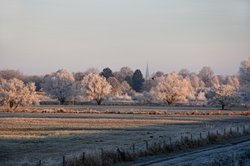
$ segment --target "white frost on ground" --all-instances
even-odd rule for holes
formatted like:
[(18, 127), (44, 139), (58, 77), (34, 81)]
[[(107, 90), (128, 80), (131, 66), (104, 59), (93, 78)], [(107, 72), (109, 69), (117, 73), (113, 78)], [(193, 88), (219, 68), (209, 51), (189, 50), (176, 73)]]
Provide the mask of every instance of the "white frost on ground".
[[(190, 153), (188, 153), (173, 157), (173, 158), (168, 160), (156, 163), (150, 164), (146, 164), (144, 165), (157, 166), (167, 166), (171, 165), (186, 166), (207, 166), (212, 165), (210, 164), (214, 161), (224, 160), (222, 159), (230, 157), (233, 159), (233, 158), (237, 158), (237, 155), (242, 154), (246, 152), (250, 152), (250, 140), (247, 141), (242, 143), (224, 147), (216, 147), (209, 150), (198, 151)], [(233, 164), (236, 166), (238, 165), (237, 161)], [(250, 162), (246, 163), (243, 165), (250, 164)]]
[[(61, 114), (11, 113), (0, 113), (0, 128), (1, 126), (0, 137), (0, 166), (13, 165), (19, 165), (26, 161), (33, 164), (37, 163), (40, 160), (42, 160), (42, 165), (56, 165), (61, 163), (63, 154), (66, 158), (70, 158), (70, 156), (77, 156), (84, 152), (95, 151), (100, 152), (100, 148), (104, 148), (104, 150), (113, 149), (113, 151), (116, 147), (131, 148), (132, 143), (136, 144), (136, 150), (146, 147), (144, 140), (148, 140), (150, 145), (151, 143), (162, 141), (161, 139), (168, 141), (170, 136), (174, 142), (174, 140), (178, 139), (182, 136), (193, 134), (193, 138), (199, 137), (200, 131), (204, 137), (208, 131), (213, 131), (218, 130), (221, 134), (224, 128), (234, 127), (250, 123), (250, 119), (246, 117), (222, 116), (168, 116), (146, 115), (102, 114)], [(85, 131), (86, 126), (80, 126), (80, 130), (77, 122), (76, 126), (70, 127), (75, 121), (88, 119), (96, 121), (100, 121), (103, 119), (107, 119), (110, 121), (119, 121), (124, 122), (124, 120), (131, 121), (151, 121), (155, 120), (164, 121), (176, 121), (176, 123), (169, 124), (169, 123), (157, 125), (144, 125), (140, 127), (133, 128), (123, 127), (104, 128), (99, 126), (90, 128), (99, 132), (97, 133), (71, 134), (73, 135), (48, 137), (40, 139), (7, 139), (1, 136), (4, 131), (14, 131), (12, 127), (6, 129), (6, 124), (2, 122), (8, 119), (16, 119), (30, 120), (34, 118), (43, 120), (47, 118), (56, 123), (61, 120), (65, 121), (70, 118), (70, 124), (64, 123), (66, 127), (59, 128), (51, 126), (47, 126), (47, 121), (35, 127), (32, 125), (30, 129), (25, 127), (21, 130), (26, 134), (34, 132), (39, 132), (35, 130), (55, 133), (66, 130), (73, 131), (75, 127), (81, 131)], [(132, 108), (115, 108), (117, 109), (127, 111)], [(177, 123), (179, 120), (192, 123)], [(197, 124), (192, 122), (197, 120)], [(19, 128), (16, 132), (20, 132)], [(103, 107), (98, 108), (103, 110)], [(16, 127), (23, 127), (21, 126), (13, 126)]]

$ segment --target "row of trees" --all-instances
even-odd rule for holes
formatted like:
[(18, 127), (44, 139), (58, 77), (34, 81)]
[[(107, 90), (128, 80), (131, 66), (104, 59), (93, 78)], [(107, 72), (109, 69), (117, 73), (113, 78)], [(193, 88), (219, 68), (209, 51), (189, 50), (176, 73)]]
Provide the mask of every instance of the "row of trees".
[(23, 76), (20, 72), (12, 70), (4, 70), (0, 71), (0, 101), (2, 105), (7, 105), (11, 108), (15, 108), (21, 105), (25, 105), (37, 103), (38, 99), (35, 92), (40, 91), (46, 92), (47, 95), (52, 98), (56, 98), (62, 104), (68, 101), (96, 100), (97, 104), (101, 104), (106, 98), (130, 98), (145, 104), (152, 102), (163, 103), (169, 105), (186, 102), (187, 103), (220, 104), (223, 110), (226, 105), (233, 103), (239, 103), (240, 99), (244, 102), (250, 101), (250, 58), (241, 63), (239, 71), (239, 75), (225, 76), (215, 75), (213, 71), (210, 67), (203, 67), (198, 74), (193, 73), (186, 69), (182, 69), (179, 73), (171, 73), (165, 74), (159, 71), (153, 74), (151, 80), (144, 80), (143, 76), (140, 70), (133, 71), (128, 67), (122, 67), (120, 71), (114, 72), (109, 68), (105, 68), (100, 72), (96, 69), (92, 68), (84, 72), (71, 73), (66, 70), (62, 69), (50, 74), (43, 76)]

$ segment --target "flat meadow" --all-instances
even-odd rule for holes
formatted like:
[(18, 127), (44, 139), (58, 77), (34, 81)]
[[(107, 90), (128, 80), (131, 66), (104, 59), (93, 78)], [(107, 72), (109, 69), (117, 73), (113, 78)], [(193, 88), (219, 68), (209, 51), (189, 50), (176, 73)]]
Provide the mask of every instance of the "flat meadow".
[(230, 110), (221, 111), (215, 108), (196, 107), (165, 107), (143, 106), (67, 106), (63, 107), (59, 106), (42, 106), (23, 109), (15, 112), (8, 112), (2, 107), (0, 113), (0, 165), (17, 165), (23, 163), (36, 164), (40, 159), (44, 165), (59, 165), (62, 161), (62, 155), (69, 159), (82, 154), (82, 152), (89, 153), (100, 153), (101, 149), (108, 150), (114, 150), (118, 147), (124, 150), (131, 150), (133, 143), (136, 150), (145, 149), (145, 140), (150, 144), (171, 139), (173, 141), (183, 136), (189, 136), (191, 133), (195, 139), (201, 135), (205, 137), (207, 133), (216, 131), (221, 132), (231, 129), (234, 130), (239, 126), (250, 125), (249, 111), (246, 109), (231, 108)]

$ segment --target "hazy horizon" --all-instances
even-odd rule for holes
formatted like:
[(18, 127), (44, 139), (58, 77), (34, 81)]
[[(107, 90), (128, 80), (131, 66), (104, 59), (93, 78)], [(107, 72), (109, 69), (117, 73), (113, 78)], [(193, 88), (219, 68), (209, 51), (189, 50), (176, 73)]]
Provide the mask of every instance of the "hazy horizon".
[(83, 1), (77, 0), (68, 1), (64, 0), (45, 0), (41, 1), (23, 0), (0, 0), (0, 69), (17, 69), (28, 75), (38, 75), (47, 74), (63, 68), (73, 72), (83, 71), (89, 68), (94, 67), (101, 70), (106, 67), (110, 67), (113, 71), (117, 71), (124, 66), (129, 66), (134, 70), (140, 68), (145, 75), (146, 64), (149, 63), (150, 73), (161, 71), (166, 73), (186, 68), (193, 72), (197, 72), (204, 66), (210, 66), (216, 74), (237, 74), (241, 61), (250, 57), (250, 5), (248, 0), (208, 0), (204, 1), (196, 0), (128, 0), (124, 1), (120, 0), (87, 0)]

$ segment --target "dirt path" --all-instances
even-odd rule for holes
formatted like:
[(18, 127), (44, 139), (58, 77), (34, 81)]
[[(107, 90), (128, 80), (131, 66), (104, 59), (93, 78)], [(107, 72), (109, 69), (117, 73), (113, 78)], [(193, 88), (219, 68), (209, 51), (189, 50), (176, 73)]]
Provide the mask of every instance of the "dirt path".
[[(162, 157), (152, 158), (151, 161), (142, 161), (138, 163), (134, 164), (130, 164), (130, 165), (137, 166), (166, 166), (170, 165), (187, 166), (197, 166), (202, 165), (207, 166), (205, 165), (210, 165), (211, 162), (214, 161), (220, 160), (226, 157), (233, 157), (231, 158), (237, 157), (237, 155), (250, 151), (250, 137), (246, 137), (232, 141), (229, 143), (222, 145), (215, 145), (215, 146), (203, 149), (196, 150), (189, 152), (184, 153), (169, 157)], [(246, 164), (250, 164), (250, 161), (249, 163)]]

